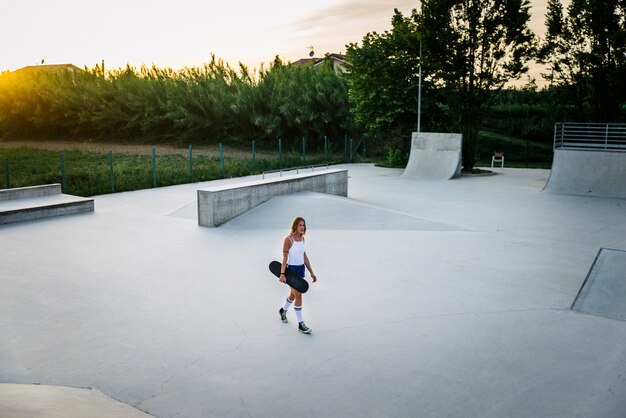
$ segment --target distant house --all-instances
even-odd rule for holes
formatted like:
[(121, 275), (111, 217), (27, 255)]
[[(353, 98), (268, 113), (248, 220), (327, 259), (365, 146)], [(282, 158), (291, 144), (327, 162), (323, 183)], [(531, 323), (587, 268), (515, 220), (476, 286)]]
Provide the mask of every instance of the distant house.
[(322, 65), (326, 60), (330, 60), (332, 64), (333, 68), (335, 72), (340, 72), (344, 73), (348, 71), (346, 67), (348, 63), (345, 60), (345, 55), (332, 53), (333, 54), (328, 54), (324, 57), (320, 58), (306, 58), (300, 59), (292, 63), (292, 65), (312, 65), (316, 67)]
[(302, 66), (311, 64), (315, 65), (318, 61), (323, 61), (323, 59), (321, 58), (302, 58), (292, 63), (292, 65), (297, 65)]
[(72, 64), (47, 64), (45, 65), (35, 65), (23, 67), (12, 72), (14, 73), (37, 72), (49, 71), (50, 72), (61, 71), (63, 70), (75, 73), (76, 72), (83, 72), (85, 71)]

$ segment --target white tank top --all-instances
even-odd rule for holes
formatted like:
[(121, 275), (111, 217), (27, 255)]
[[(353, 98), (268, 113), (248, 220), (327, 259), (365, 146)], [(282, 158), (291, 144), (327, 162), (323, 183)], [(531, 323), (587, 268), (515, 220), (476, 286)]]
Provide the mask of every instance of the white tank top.
[(292, 243), (288, 253), (288, 265), (304, 265), (304, 260), (305, 246), (304, 237), (302, 237), (302, 241), (295, 241), (292, 236), (288, 236)]

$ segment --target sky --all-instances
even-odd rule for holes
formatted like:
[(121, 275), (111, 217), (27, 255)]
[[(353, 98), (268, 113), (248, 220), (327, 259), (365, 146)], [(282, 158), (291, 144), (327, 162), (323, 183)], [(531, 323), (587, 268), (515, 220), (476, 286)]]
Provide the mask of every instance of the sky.
[[(345, 53), (347, 43), (359, 43), (367, 32), (381, 32), (390, 29), (393, 9), (397, 8), (406, 15), (414, 8), (419, 7), (419, 1), (389, 0), (317, 0), (313, 1), (291, 0), (228, 0), (224, 1), (198, 0), (109, 0), (105, 1), (83, 0), (0, 0), (0, 40), (2, 47), (0, 58), (0, 71), (13, 70), (29, 65), (70, 63), (80, 67), (91, 67), (104, 61), (108, 69), (123, 67), (127, 64), (138, 67), (143, 64), (178, 69), (183, 67), (198, 66), (210, 61), (212, 54), (235, 66), (240, 61), (252, 69), (271, 62), (277, 54), (287, 62), (307, 57), (312, 48), (318, 58), (327, 53)], [(547, 0), (531, 0), (532, 10), (531, 28), (539, 35), (543, 35), (543, 24)]]

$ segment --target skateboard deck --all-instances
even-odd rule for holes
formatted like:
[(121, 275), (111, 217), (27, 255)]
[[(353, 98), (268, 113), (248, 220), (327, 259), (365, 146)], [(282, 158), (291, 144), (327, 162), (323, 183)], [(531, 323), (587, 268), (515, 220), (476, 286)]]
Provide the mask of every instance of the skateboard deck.
[[(295, 290), (301, 293), (307, 292), (309, 285), (307, 281), (303, 278), (293, 271), (287, 268), (285, 272), (286, 279), (286, 283)], [(280, 278), (281, 267), (281, 263), (277, 261), (272, 261), (269, 265), (269, 269), (276, 277)]]

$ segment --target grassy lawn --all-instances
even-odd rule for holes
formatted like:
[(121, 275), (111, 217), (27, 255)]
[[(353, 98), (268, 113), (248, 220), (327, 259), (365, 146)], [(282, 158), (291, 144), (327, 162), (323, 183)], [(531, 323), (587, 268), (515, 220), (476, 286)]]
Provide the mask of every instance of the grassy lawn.
[(504, 162), (506, 167), (531, 168), (550, 168), (553, 155), (553, 144), (549, 144), (530, 141), (493, 132), (487, 131), (481, 131), (479, 135), (479, 140), (477, 146), (477, 166), (490, 166), (491, 162), (491, 157), (494, 151), (503, 151), (505, 158)]
[[(51, 151), (30, 147), (0, 148), (0, 188), (33, 186), (42, 184), (61, 183), (65, 185), (64, 193), (80, 196), (90, 196), (115, 192), (143, 189), (154, 187), (152, 155), (121, 153), (112, 153), (112, 166), (107, 153), (83, 151), (79, 150)], [(156, 171), (156, 187), (219, 179), (223, 177), (238, 177), (275, 169), (340, 162), (340, 156), (334, 155), (325, 160), (324, 155), (308, 155), (305, 162), (299, 154), (283, 154), (282, 162), (276, 157), (272, 158), (265, 155), (258, 157), (253, 161), (252, 156), (244, 157), (239, 154), (235, 156), (224, 155), (224, 168), (222, 174), (222, 163), (219, 156), (193, 155), (191, 167), (188, 155), (158, 155), (158, 149), (154, 164)], [(8, 165), (8, 177), (4, 165)], [(62, 173), (64, 167), (64, 178)]]

